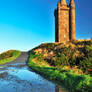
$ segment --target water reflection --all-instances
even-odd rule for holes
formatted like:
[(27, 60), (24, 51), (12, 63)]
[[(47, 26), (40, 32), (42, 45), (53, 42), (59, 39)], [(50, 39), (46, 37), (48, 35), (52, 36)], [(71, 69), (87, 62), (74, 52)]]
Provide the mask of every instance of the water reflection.
[(13, 66), (14, 67), (7, 67), (7, 70), (4, 70), (0, 71), (1, 72), (0, 75), (0, 92), (48, 92), (46, 91), (51, 92), (55, 92), (54, 90), (55, 86), (54, 84), (46, 80), (39, 75), (34, 72), (29, 71), (25, 65), (25, 67), (23, 66), (22, 68), (18, 66), (18, 68)]
[(56, 85), (55, 88), (55, 92), (67, 92), (66, 89), (58, 85)]

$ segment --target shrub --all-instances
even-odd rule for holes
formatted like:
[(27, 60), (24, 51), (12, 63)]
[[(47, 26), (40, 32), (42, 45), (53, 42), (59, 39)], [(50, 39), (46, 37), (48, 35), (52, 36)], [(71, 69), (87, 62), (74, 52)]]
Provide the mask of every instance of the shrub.
[(66, 55), (62, 53), (59, 57), (56, 57), (56, 60), (54, 62), (56, 66), (60, 66), (63, 65), (61, 66), (69, 65), (67, 56), (64, 56)]
[(85, 53), (86, 57), (92, 57), (92, 47), (87, 45), (85, 48)]
[(53, 43), (48, 43), (46, 46), (47, 49), (53, 49), (55, 46), (55, 44)]
[(79, 66), (83, 71), (84, 72), (88, 73), (88, 70), (91, 69), (92, 69), (92, 57), (87, 57), (89, 58), (85, 58), (82, 62), (81, 60)]
[(44, 58), (42, 54), (38, 54), (37, 56), (37, 60), (40, 60), (38, 61), (43, 62)]

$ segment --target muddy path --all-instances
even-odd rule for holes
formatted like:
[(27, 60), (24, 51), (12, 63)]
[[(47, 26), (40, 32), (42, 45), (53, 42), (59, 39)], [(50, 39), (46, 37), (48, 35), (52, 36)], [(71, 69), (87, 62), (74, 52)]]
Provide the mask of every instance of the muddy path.
[(67, 92), (63, 89), (65, 88), (60, 87), (49, 81), (45, 79), (38, 74), (37, 74), (31, 70), (26, 66), (26, 62), (28, 57), (28, 53), (26, 52), (22, 52), (22, 54), (15, 60), (14, 61), (1, 66), (0, 67), (0, 92)]

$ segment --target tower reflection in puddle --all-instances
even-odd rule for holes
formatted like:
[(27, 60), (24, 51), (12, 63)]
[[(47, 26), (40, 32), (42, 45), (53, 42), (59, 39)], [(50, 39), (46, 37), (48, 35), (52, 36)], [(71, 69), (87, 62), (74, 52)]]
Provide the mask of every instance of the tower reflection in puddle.
[(66, 89), (58, 85), (56, 85), (55, 90), (55, 92), (67, 92)]

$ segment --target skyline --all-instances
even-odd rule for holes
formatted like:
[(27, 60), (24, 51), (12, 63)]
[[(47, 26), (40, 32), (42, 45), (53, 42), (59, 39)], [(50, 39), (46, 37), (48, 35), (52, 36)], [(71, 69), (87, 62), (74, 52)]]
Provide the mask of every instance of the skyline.
[[(34, 0), (12, 0), (1, 0), (0, 5), (0, 38), (1, 36), (0, 43), (0, 52), (6, 51), (10, 49), (15, 49), (25, 51), (27, 51), (42, 43), (47, 42), (54, 42), (55, 40), (55, 24), (54, 11), (56, 7), (57, 9), (57, 3), (59, 0), (39, 0), (40, 1)], [(92, 38), (92, 19), (92, 15), (91, 11), (92, 7), (91, 5), (92, 1), (91, 0), (87, 0), (87, 2), (82, 0), (75, 0), (76, 10), (76, 20), (75, 18), (76, 24), (76, 39), (83, 39)], [(69, 1), (67, 0), (68, 5), (69, 3)]]

